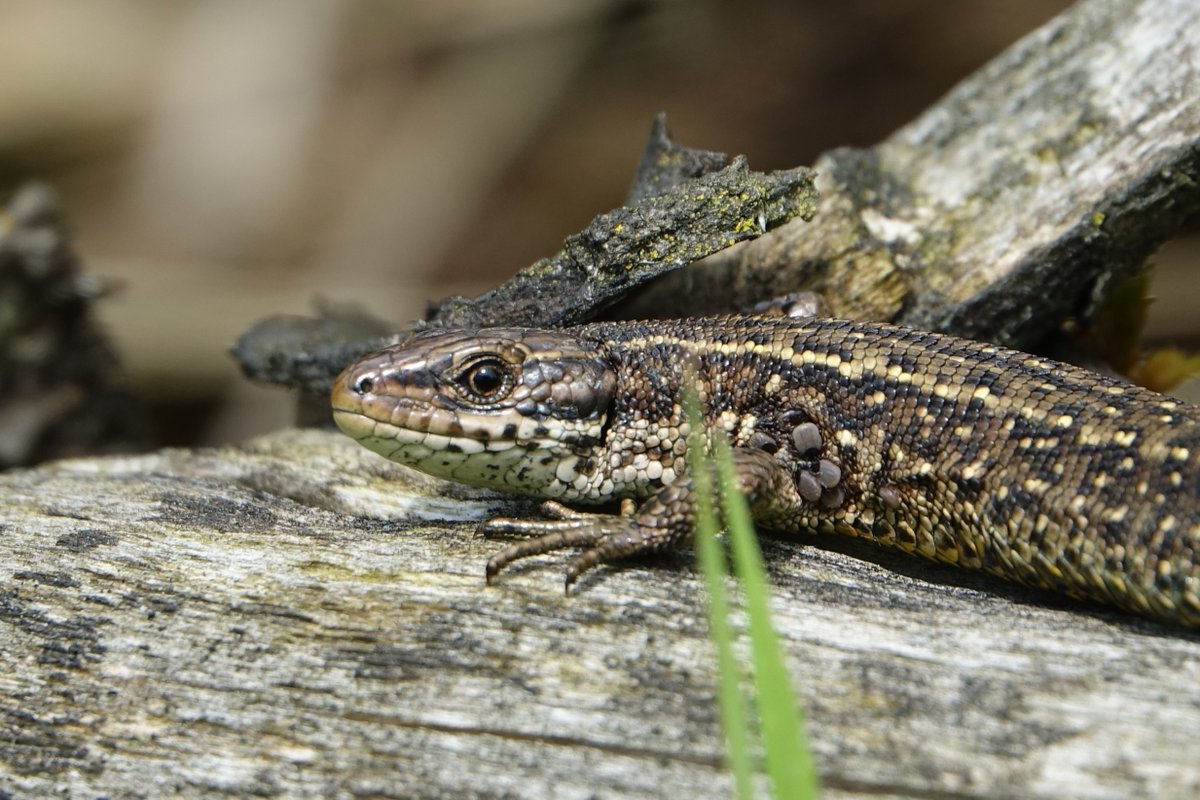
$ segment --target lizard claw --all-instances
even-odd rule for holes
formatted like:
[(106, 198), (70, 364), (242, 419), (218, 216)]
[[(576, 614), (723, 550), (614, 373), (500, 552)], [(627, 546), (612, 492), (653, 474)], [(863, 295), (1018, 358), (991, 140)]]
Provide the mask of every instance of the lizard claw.
[(496, 575), (514, 561), (567, 548), (583, 548), (582, 552), (569, 561), (563, 587), (568, 595), (581, 574), (599, 565), (628, 556), (661, 549), (658, 530), (640, 524), (634, 517), (576, 512), (557, 503), (547, 511), (560, 518), (547, 520), (529, 520), (506, 518), (495, 518), (481, 523), (478, 530), (485, 538), (522, 536), (529, 537), (508, 546), (498, 552), (488, 561), (485, 572), (486, 583), (491, 584)]
[(540, 509), (543, 514), (553, 519), (562, 520), (580, 520), (594, 515), (589, 515), (575, 510), (555, 500), (546, 500), (541, 504)]

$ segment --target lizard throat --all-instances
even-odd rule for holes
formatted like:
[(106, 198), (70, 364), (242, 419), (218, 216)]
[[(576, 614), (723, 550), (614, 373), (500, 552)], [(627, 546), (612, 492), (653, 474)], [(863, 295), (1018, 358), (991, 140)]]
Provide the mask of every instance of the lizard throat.
[[(426, 428), (404, 427), (353, 409), (334, 408), (334, 421), (342, 431), (369, 449), (391, 460), (438, 477), (472, 485), (532, 495), (577, 499), (584, 482), (575, 467), (588, 460), (579, 454), (581, 441), (593, 441), (601, 435), (604, 419), (600, 418), (576, 425), (550, 427), (529, 418), (512, 424), (501, 418), (455, 418), (451, 424), (434, 424), (426, 417)], [(449, 412), (442, 411), (432, 419), (447, 422), (440, 419)]]

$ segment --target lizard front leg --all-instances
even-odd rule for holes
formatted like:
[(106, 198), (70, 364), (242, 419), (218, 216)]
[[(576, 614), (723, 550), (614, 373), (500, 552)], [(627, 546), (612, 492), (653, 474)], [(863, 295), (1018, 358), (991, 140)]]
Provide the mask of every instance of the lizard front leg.
[[(482, 523), (478, 530), (486, 537), (533, 536), (499, 551), (487, 564), (486, 576), (489, 583), (504, 567), (520, 559), (571, 547), (580, 547), (584, 550), (569, 561), (565, 578), (566, 592), (587, 571), (600, 565), (628, 558), (664, 552), (689, 543), (695, 528), (696, 500), (692, 479), (685, 475), (659, 491), (634, 511), (631, 503), (624, 504), (624, 512), (620, 515), (575, 512), (557, 503), (549, 503), (543, 508), (558, 519), (540, 520), (497, 518)], [(756, 518), (771, 518), (784, 509), (794, 510), (804, 503), (791, 477), (771, 454), (759, 449), (734, 448), (733, 460), (741, 491), (745, 495)]]

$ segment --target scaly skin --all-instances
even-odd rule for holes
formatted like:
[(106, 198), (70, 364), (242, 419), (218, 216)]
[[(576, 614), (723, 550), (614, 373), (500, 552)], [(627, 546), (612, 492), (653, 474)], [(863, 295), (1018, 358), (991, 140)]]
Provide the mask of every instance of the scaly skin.
[(678, 546), (691, 536), (694, 500), (685, 472), (686, 426), (679, 403), (685, 374), (695, 376), (705, 424), (729, 435), (739, 476), (756, 521), (773, 529), (854, 535), (925, 557), (1100, 601), (1173, 623), (1200, 627), (1200, 408), (1081, 369), (986, 344), (878, 324), (747, 316), (674, 321), (597, 323), (560, 331), (505, 329), (431, 331), (366, 358), (344, 370), (333, 390), (334, 419), (347, 434), (393, 460), (457, 481), (581, 504), (641, 501), (638, 511), (620, 515), (579, 514), (553, 503), (554, 521), (493, 520), (481, 526), (486, 534), (535, 535), (500, 552), (488, 563), (488, 580), (512, 560), (565, 547), (583, 547), (568, 568), (567, 585), (596, 564)]

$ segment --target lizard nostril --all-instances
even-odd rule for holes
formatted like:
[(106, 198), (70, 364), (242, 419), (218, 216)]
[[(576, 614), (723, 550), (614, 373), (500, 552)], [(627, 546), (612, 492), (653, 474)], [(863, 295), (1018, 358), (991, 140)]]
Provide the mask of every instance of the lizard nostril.
[(361, 396), (373, 392), (375, 381), (370, 375), (363, 375), (353, 381), (351, 387), (353, 392)]

